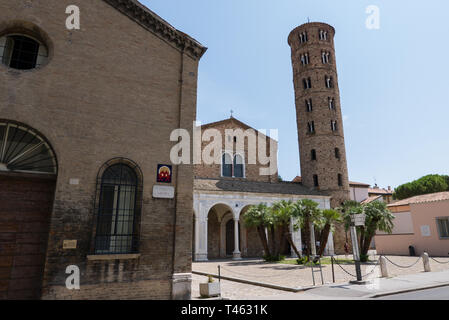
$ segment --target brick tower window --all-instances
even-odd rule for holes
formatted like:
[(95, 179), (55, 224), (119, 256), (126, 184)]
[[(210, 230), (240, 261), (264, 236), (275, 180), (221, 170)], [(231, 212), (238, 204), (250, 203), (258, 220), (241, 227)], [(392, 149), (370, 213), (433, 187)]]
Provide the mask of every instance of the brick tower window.
[(315, 149), (312, 149), (311, 152), (311, 159), (312, 161), (316, 161), (317, 159), (317, 154)]
[(319, 33), (319, 39), (325, 41), (329, 38), (327, 37), (328, 35), (327, 31), (323, 30), (320, 30)]
[(309, 78), (305, 79), (303, 79), (303, 86), (305, 90), (312, 88), (312, 84), (310, 76)]
[(338, 174), (338, 186), (343, 186), (343, 179), (342, 174)]
[(325, 82), (326, 88), (333, 88), (334, 86), (333, 81), (333, 77), (329, 76), (325, 76)]
[(319, 187), (319, 184), (318, 175), (314, 174), (316, 175), (313, 175), (314, 186), (317, 187)]
[(330, 63), (330, 59), (331, 55), (330, 52), (324, 51), (322, 53), (322, 63), (324, 64), (328, 64)]
[(335, 148), (335, 157), (336, 159), (340, 159), (340, 152), (339, 148)]
[(331, 128), (333, 132), (337, 131), (338, 130), (337, 121), (333, 120), (331, 122)]
[(299, 40), (301, 44), (306, 43), (308, 40), (307, 32), (303, 32), (299, 34)]
[(308, 65), (310, 61), (309, 58), (309, 54), (307, 53), (305, 53), (301, 55), (301, 64), (304, 65)]
[(334, 99), (329, 97), (328, 100), (329, 109), (331, 110), (335, 110), (335, 101)]
[(310, 121), (312, 122), (308, 122), (308, 132), (311, 134), (315, 133), (315, 130), (314, 121)]
[(308, 99), (305, 101), (306, 107), (306, 111), (308, 112), (312, 112), (313, 110), (312, 99)]

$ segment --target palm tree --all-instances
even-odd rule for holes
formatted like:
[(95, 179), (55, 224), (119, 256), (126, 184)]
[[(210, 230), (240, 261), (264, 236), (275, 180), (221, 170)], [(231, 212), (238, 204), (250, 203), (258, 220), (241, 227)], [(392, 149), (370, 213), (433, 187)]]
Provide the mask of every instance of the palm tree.
[(265, 204), (261, 203), (262, 204), (251, 206), (248, 210), (244, 216), (244, 222), (245, 226), (249, 228), (253, 227), (257, 229), (258, 233), (260, 239), (266, 255), (271, 257), (271, 253), (265, 231), (265, 228), (268, 227), (271, 221), (270, 216), (271, 209)]
[(293, 217), (299, 219), (295, 227), (303, 229), (305, 239), (303, 239), (306, 245), (306, 249), (304, 254), (310, 258), (312, 245), (311, 240), (311, 227), (314, 223), (319, 222), (320, 213), (321, 211), (318, 207), (318, 203), (312, 200), (307, 199), (303, 199), (298, 201), (294, 204)]
[(318, 254), (321, 257), (323, 254), (327, 244), (330, 232), (334, 232), (335, 228), (335, 224), (341, 222), (342, 220), (341, 214), (337, 211), (332, 209), (327, 209), (322, 211), (322, 215), (323, 223), (324, 226), (321, 231), (320, 242), (320, 246)]
[(280, 244), (282, 244), (284, 239), (286, 239), (298, 257), (301, 258), (301, 255), (297, 248), (292, 239), (292, 235), (290, 231), (290, 225), (293, 215), (295, 208), (294, 204), (290, 201), (280, 200), (282, 201), (275, 202), (272, 207), (273, 213), (276, 219), (280, 234)]
[(364, 212), (366, 216), (365, 222), (365, 226), (361, 228), (360, 246), (361, 250), (361, 256), (367, 256), (370, 246), (372, 240), (377, 230), (378, 231), (382, 231), (391, 234), (394, 226), (393, 221), (395, 217), (390, 211), (387, 207), (386, 203), (378, 201), (374, 201), (365, 205), (364, 206)]
[(374, 201), (370, 203), (362, 205), (353, 201), (348, 201), (344, 203), (343, 208), (339, 208), (343, 215), (346, 230), (348, 230), (351, 224), (351, 216), (357, 214), (365, 214), (366, 217), (364, 226), (358, 227), (360, 255), (362, 261), (366, 261), (368, 256), (369, 246), (377, 230), (392, 234), (394, 215), (388, 210), (386, 202)]

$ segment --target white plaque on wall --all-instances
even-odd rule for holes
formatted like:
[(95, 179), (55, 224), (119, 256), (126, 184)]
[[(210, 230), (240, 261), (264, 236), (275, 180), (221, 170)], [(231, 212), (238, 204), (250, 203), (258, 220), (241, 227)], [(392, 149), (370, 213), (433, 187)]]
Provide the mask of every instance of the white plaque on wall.
[(175, 188), (172, 186), (167, 186), (155, 185), (153, 188), (153, 197), (156, 198), (169, 199), (173, 199), (175, 196)]
[(430, 228), (431, 227), (427, 225), (423, 225), (422, 227), (421, 225), (421, 233), (423, 237), (430, 237), (431, 235)]

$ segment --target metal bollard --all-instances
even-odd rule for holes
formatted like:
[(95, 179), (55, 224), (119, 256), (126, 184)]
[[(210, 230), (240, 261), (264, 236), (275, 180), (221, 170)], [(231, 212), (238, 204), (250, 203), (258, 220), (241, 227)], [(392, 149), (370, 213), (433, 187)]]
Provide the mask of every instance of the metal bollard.
[(385, 257), (383, 256), (382, 255), (379, 259), (381, 260), (379, 261), (381, 272), (381, 277), (384, 278), (388, 278), (389, 276), (387, 266), (387, 261)]
[(431, 272), (430, 262), (428, 253), (426, 252), (424, 252), (422, 256), (424, 267), (424, 271), (427, 272)]

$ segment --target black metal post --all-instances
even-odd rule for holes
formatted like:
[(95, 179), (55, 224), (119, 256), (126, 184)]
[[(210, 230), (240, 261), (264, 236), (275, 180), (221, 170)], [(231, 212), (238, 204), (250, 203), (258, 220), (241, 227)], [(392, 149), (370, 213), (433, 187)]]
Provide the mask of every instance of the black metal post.
[(333, 283), (335, 283), (335, 279), (334, 264), (334, 259), (332, 254), (331, 258), (332, 272)]

